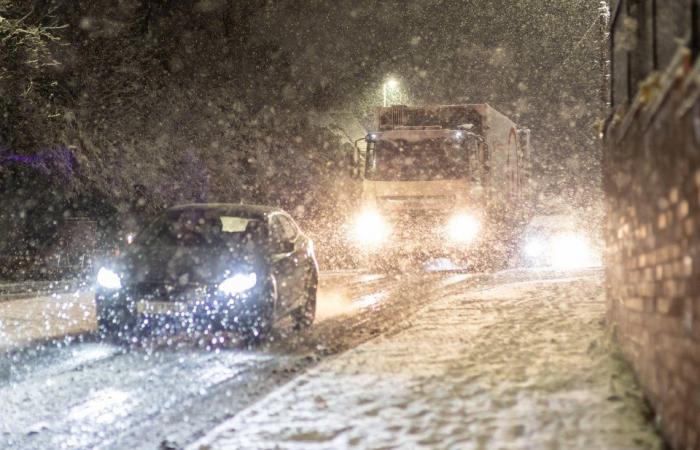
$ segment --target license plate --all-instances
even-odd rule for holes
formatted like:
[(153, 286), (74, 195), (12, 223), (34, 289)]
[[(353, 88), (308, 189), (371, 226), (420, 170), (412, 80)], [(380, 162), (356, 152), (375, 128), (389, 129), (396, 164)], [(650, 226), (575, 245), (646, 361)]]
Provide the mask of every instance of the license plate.
[(188, 306), (186, 303), (178, 302), (169, 302), (147, 301), (139, 301), (136, 306), (137, 311), (139, 314), (154, 315), (180, 315), (188, 312)]

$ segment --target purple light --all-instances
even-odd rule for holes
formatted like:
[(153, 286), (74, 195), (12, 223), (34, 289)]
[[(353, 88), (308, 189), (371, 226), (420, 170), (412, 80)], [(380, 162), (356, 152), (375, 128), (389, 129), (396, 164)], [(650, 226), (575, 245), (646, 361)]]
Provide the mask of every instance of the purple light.
[(23, 165), (39, 172), (46, 176), (57, 175), (66, 178), (73, 177), (76, 161), (73, 151), (63, 146), (58, 146), (30, 155), (11, 153), (9, 149), (0, 149), (0, 166)]

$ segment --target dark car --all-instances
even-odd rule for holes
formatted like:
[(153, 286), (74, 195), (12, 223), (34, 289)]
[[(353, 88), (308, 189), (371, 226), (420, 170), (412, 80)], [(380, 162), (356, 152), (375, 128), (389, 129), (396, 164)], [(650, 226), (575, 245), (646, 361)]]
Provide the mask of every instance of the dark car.
[(138, 234), (118, 260), (101, 268), (97, 275), (96, 308), (99, 333), (104, 337), (129, 338), (144, 331), (169, 332), (180, 330), (212, 331), (222, 330), (238, 332), (249, 338), (261, 339), (279, 319), (290, 317), (297, 329), (309, 327), (315, 316), (318, 269), (312, 243), (288, 214), (278, 208), (233, 204), (191, 204), (169, 208)]

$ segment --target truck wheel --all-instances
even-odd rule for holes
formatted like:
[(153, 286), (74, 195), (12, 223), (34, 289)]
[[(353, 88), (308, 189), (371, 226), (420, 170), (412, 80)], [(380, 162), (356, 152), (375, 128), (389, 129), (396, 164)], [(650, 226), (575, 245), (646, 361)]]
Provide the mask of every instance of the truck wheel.
[(509, 263), (509, 257), (504, 245), (500, 243), (495, 243), (497, 244), (487, 247), (485, 247), (479, 258), (473, 261), (475, 269), (480, 272), (495, 272), (503, 270), (507, 268)]

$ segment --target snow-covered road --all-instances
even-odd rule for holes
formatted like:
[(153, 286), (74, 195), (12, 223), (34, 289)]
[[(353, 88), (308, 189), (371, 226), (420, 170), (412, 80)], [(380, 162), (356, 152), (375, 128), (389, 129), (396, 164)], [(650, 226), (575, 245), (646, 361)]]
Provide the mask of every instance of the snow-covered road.
[(59, 293), (28, 298), (0, 301), (0, 354), (10, 350), (53, 338), (60, 338), (89, 332), (95, 328), (94, 294), (88, 290), (77, 290), (70, 293)]
[[(151, 342), (129, 349), (94, 341), (94, 313), (89, 293), (74, 296), (29, 299), (0, 303), (0, 313), (6, 345), (25, 346), (0, 356), (0, 448), (38, 449), (51, 448), (178, 448), (189, 443), (191, 448), (500, 448), (660, 448), (660, 439), (647, 421), (640, 392), (604, 330), (601, 271), (566, 273), (516, 271), (487, 275), (452, 273), (419, 273), (393, 276), (352, 273), (323, 274), (316, 323), (309, 331), (298, 336), (282, 325), (271, 344), (248, 350), (234, 340), (214, 343), (186, 338)], [(77, 337), (54, 344), (26, 345), (36, 339), (77, 333)]]
[[(95, 326), (89, 294), (72, 297), (26, 299), (0, 303), (0, 314), (7, 342), (25, 347), (0, 356), (0, 448), (36, 449), (57, 448), (157, 448), (163, 441), (177, 447), (192, 441), (324, 359), (352, 348), (383, 333), (393, 333), (410, 324), (410, 317), (427, 304), (450, 292), (478, 283), (482, 277), (459, 274), (420, 274), (393, 276), (350, 273), (323, 274), (319, 296), (318, 320), (308, 332), (297, 335), (282, 327), (271, 344), (250, 350), (231, 340), (213, 344), (184, 337), (172, 342), (154, 341), (129, 349), (94, 341), (90, 332)], [(56, 345), (25, 345), (33, 338), (45, 338), (75, 331), (79, 336)]]
[(329, 358), (224, 423), (188, 448), (194, 449), (434, 448), (603, 449), (661, 448), (661, 441), (646, 416), (647, 412), (629, 368), (621, 360), (603, 325), (604, 309), (601, 271), (559, 275), (536, 280), (543, 273), (515, 272), (498, 274), (486, 284), (448, 292), (409, 319), (400, 332), (387, 333), (335, 357)]

